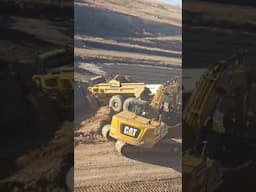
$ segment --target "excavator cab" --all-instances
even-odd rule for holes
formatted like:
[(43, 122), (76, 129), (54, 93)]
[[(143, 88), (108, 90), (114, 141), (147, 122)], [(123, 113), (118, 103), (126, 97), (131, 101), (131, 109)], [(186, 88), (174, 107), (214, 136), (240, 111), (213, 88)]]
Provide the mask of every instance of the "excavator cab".
[(129, 105), (127, 108), (128, 111), (131, 112), (132, 112), (139, 116), (144, 117), (148, 119), (158, 120), (157, 115), (156, 109), (155, 111), (151, 106), (150, 106), (148, 101), (145, 101), (137, 99), (133, 98), (135, 99), (130, 100)]

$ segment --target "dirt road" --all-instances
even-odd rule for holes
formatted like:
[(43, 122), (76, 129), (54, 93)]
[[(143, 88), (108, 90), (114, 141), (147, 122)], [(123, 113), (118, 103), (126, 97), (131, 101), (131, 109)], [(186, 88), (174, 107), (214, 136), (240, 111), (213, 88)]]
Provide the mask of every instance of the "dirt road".
[(145, 191), (171, 191), (181, 191), (181, 172), (180, 156), (173, 157), (164, 155), (162, 156), (149, 156), (145, 154), (140, 156), (127, 158), (120, 155), (115, 151), (114, 143), (110, 142), (102, 142), (104, 143), (92, 144), (82, 144), (76, 147), (75, 152), (75, 191), (87, 191), (91, 192), (98, 191), (136, 191), (140, 192)]

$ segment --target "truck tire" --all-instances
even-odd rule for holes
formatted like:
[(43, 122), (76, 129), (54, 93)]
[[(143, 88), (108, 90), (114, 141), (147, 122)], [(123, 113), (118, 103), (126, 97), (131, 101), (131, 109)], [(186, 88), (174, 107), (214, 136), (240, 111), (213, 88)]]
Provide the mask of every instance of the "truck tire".
[(123, 97), (120, 95), (115, 95), (113, 96), (112, 96), (109, 102), (109, 106), (114, 112), (118, 112), (117, 113), (121, 111), (123, 106)]
[(130, 97), (126, 99), (123, 104), (123, 110), (128, 111), (129, 111), (129, 105), (131, 101), (135, 99), (134, 97)]

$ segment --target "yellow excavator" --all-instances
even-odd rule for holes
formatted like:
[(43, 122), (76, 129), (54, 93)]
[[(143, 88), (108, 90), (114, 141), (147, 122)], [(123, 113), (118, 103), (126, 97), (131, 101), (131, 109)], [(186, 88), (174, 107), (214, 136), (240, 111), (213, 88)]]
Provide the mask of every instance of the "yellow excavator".
[(150, 90), (147, 88), (145, 83), (139, 83), (135, 82), (129, 78), (129, 76), (116, 75), (115, 77), (107, 82), (101, 83), (88, 87), (88, 92), (87, 99), (92, 106), (90, 107), (94, 108), (98, 105), (109, 105), (110, 108), (115, 112), (119, 112), (122, 110), (123, 104), (126, 99), (130, 97), (140, 98), (144, 98), (148, 96), (150, 94)]
[(213, 65), (204, 73), (196, 84), (183, 110), (182, 123), (183, 127), (182, 131), (183, 139), (183, 191), (188, 192), (214, 192), (222, 182), (222, 177), (223, 173), (220, 164), (215, 160), (208, 157), (206, 152), (207, 150), (207, 141), (204, 140), (203, 134), (209, 130), (207, 126), (208, 120), (213, 114), (220, 97), (223, 92), (230, 94), (235, 85), (234, 76), (243, 66), (243, 53), (240, 53), (231, 57), (224, 61), (219, 62)]
[(124, 102), (123, 111), (114, 115), (112, 118), (111, 125), (105, 125), (102, 129), (102, 133), (104, 137), (108, 139), (113, 138), (117, 140), (116, 144), (116, 148), (119, 153), (124, 154), (124, 148), (128, 145), (137, 146), (145, 148), (152, 148), (161, 140), (167, 135), (169, 127), (168, 121), (169, 115), (171, 111), (171, 107), (174, 103), (173, 102), (177, 96), (177, 95), (173, 93), (178, 93), (178, 91), (173, 91), (179, 89), (179, 83), (178, 79), (176, 79), (160, 86), (151, 102), (146, 101), (134, 98), (129, 98)]

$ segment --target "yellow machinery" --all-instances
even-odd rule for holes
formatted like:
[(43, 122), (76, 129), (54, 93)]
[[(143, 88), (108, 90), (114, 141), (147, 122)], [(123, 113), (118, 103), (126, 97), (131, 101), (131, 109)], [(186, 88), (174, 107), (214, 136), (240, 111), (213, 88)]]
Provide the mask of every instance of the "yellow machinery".
[(32, 79), (33, 81), (36, 85), (39, 88), (44, 92), (54, 91), (55, 90), (59, 90), (63, 91), (69, 89), (71, 90), (74, 89), (74, 79), (73, 74), (74, 72), (73, 67), (59, 67), (61, 68), (56, 68), (56, 69), (50, 72), (46, 73), (33, 75)]
[(109, 104), (109, 107), (115, 112), (120, 112), (122, 109), (123, 104), (125, 99), (129, 97), (142, 98), (142, 97), (147, 95), (151, 92), (146, 88), (146, 84), (144, 83), (135, 83), (131, 82), (131, 79), (127, 76), (116, 75), (114, 78), (106, 83), (100, 83), (90, 87), (88, 87), (88, 93), (87, 100), (88, 98), (90, 104), (96, 104), (105, 105)]
[(222, 171), (219, 164), (214, 160), (208, 158), (204, 158), (200, 156), (188, 154), (186, 154), (182, 156), (182, 182), (183, 186), (182, 187), (184, 192), (212, 192), (216, 190), (222, 182)]
[(169, 126), (166, 121), (170, 110), (170, 102), (172, 101), (172, 97), (173, 89), (178, 87), (177, 85), (178, 81), (177, 80), (161, 85), (150, 104), (146, 101), (141, 100), (133, 98), (129, 98), (123, 105), (124, 111), (117, 114), (112, 117), (111, 125), (106, 125), (102, 128), (102, 132), (103, 136), (107, 138), (111, 137), (117, 140), (116, 145), (116, 149), (121, 153), (123, 153), (124, 146), (128, 145), (126, 144), (147, 148), (151, 148), (163, 138), (167, 135)]
[(73, 99), (74, 93), (73, 94), (74, 86), (74, 75), (73, 77), (74, 72), (73, 67), (69, 67), (65, 66), (64, 67), (56, 68), (50, 72), (46, 73), (39, 74), (33, 75), (32, 80), (37, 88), (43, 92), (47, 97), (57, 105), (57, 108), (61, 116), (65, 118), (72, 119), (73, 115), (72, 115), (74, 107), (73, 103)]
[[(215, 110), (221, 91), (230, 92), (234, 83), (231, 77), (235, 69), (241, 65), (241, 55), (235, 55), (225, 61), (213, 65), (203, 74), (193, 90), (191, 95), (187, 102), (183, 112), (182, 120), (183, 130), (182, 132), (183, 138), (183, 191), (188, 192), (211, 192), (215, 191), (222, 181), (222, 171), (220, 166), (217, 161), (210, 159), (206, 156), (206, 141), (202, 141), (202, 129), (206, 126), (208, 117), (212, 115)], [(204, 146), (202, 150), (198, 151), (200, 145)], [(227, 86), (230, 90), (226, 90)]]

